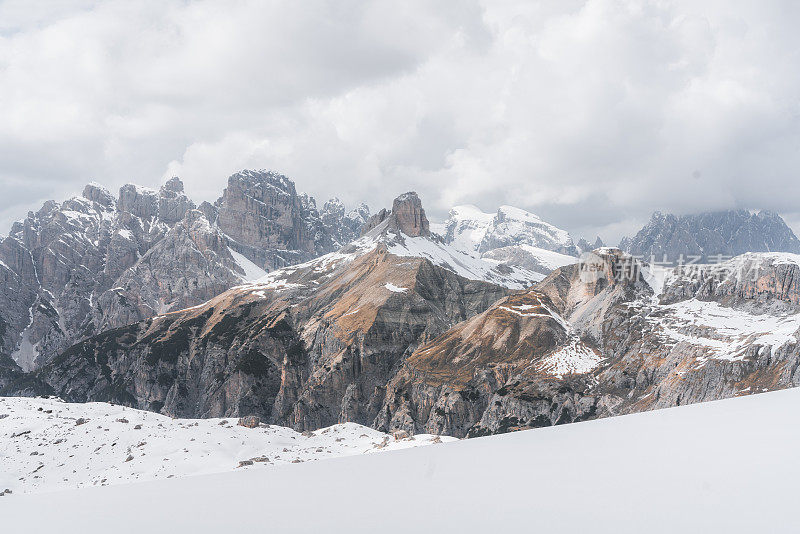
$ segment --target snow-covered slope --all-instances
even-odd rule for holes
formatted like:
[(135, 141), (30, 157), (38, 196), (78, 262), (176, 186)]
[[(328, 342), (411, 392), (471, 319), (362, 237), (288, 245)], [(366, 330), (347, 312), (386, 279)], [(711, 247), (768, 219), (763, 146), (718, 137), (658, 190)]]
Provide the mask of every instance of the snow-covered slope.
[(462, 251), (483, 253), (497, 248), (518, 245), (526, 245), (552, 251), (573, 255), (577, 255), (577, 250), (569, 233), (546, 222), (534, 214), (512, 206), (501, 206), (495, 214), (487, 213), (472, 205), (452, 207), (447, 221), (443, 224), (442, 231), (447, 243)]
[(353, 422), (301, 434), (289, 428), (272, 425), (261, 425), (257, 428), (238, 427), (236, 419), (174, 419), (158, 414), (105, 403), (67, 404), (57, 399), (0, 398), (0, 492), (10, 488), (14, 493), (34, 493), (65, 489), (223, 472), (235, 469), (261, 469), (278, 465), (425, 445), (456, 438), (422, 435), (399, 439)]
[(454, 206), (449, 213), (449, 218), (443, 223), (440, 231), (445, 238), (446, 242), (459, 250), (471, 252), (477, 252), (494, 218), (494, 214), (486, 213), (472, 205)]
[(795, 389), (601, 420), (514, 433), (385, 454), (173, 480), (25, 496), (12, 495), (0, 498), (0, 521), (5, 530), (21, 534), (34, 532), (137, 533), (168, 530), (201, 534), (232, 531), (317, 532), (538, 532), (563, 533), (797, 532), (795, 481), (800, 478), (800, 463), (795, 460), (800, 438), (800, 390)]
[(482, 260), (499, 261), (545, 275), (560, 267), (577, 263), (580, 261), (576, 257), (525, 244), (521, 244), (497, 248), (486, 252), (481, 255)]
[(440, 242), (433, 236), (421, 236), (413, 237), (389, 230), (389, 219), (381, 223), (363, 236), (337, 252), (330, 253), (305, 263), (274, 271), (250, 284), (241, 287), (262, 287), (268, 289), (292, 288), (299, 286), (294, 279), (298, 273), (311, 271), (317, 275), (323, 275), (349, 263), (359, 257), (369, 253), (380, 247), (385, 247), (389, 253), (402, 257), (419, 257), (427, 259), (432, 263), (467, 279), (486, 281), (514, 289), (524, 289), (543, 279), (544, 274), (520, 267), (508, 265), (500, 261), (481, 257), (474, 251), (470, 253)]

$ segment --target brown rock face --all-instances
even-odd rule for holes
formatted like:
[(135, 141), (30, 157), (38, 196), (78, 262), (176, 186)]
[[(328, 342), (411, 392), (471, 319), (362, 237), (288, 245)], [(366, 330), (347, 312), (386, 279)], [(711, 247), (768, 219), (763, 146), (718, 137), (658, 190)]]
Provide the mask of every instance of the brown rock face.
[(459, 436), (473, 436), (554, 424), (585, 417), (596, 403), (592, 400), (581, 400), (592, 380), (587, 374), (602, 360), (597, 349), (581, 341), (555, 311), (554, 305), (542, 292), (531, 290), (507, 296), (482, 313), (460, 324), (416, 350), (408, 359), (404, 367), (387, 386), (387, 397), (375, 426), (385, 430), (401, 429)]
[(394, 199), (391, 215), (392, 223), (396, 229), (407, 235), (412, 237), (423, 236), (430, 236), (429, 222), (422, 207), (421, 201), (415, 192), (408, 192)]
[[(618, 250), (606, 249), (594, 253), (585, 264), (560, 268), (532, 290), (503, 299), (483, 313), (459, 325), (417, 349), (387, 388), (387, 398), (375, 427), (474, 436), (669, 407), (800, 385), (800, 330), (792, 334), (797, 315), (796, 286), (797, 260), (779, 255), (744, 255), (722, 266), (731, 272), (720, 283), (705, 266), (692, 275), (669, 277), (659, 303), (641, 276), (618, 278), (627, 268), (638, 266)], [(775, 340), (770, 321), (794, 324)], [(560, 330), (555, 311), (569, 328)]]
[(489, 283), (464, 279), (422, 258), (396, 256), (379, 247), (340, 265), (332, 265), (325, 260), (295, 269), (278, 283), (255, 284), (232, 289), (202, 305), (111, 330), (73, 346), (35, 374), (62, 396), (73, 401), (105, 400), (176, 415), (202, 417), (258, 415), (263, 421), (291, 426), (299, 430), (314, 429), (345, 421), (373, 425), (386, 396), (386, 385), (417, 346), (487, 308), (509, 290)]

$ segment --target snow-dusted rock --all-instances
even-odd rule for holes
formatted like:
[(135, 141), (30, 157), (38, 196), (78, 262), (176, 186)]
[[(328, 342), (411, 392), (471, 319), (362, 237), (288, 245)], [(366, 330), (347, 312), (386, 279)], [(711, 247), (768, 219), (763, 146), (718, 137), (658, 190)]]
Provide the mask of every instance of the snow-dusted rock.
[(542, 275), (490, 262), (453, 249), (431, 236), (409, 236), (401, 228), (422, 232), (424, 212), (396, 210), (406, 215), (399, 222), (393, 213), (366, 234), (341, 250), (301, 264), (273, 271), (259, 280), (236, 286), (204, 304), (158, 316), (97, 335), (71, 347), (55, 364), (42, 369), (34, 375), (59, 395), (70, 401), (107, 400), (178, 416), (199, 417), (257, 415), (264, 421), (308, 430), (344, 421), (374, 425), (387, 382), (419, 343), (480, 312), (511, 290), (528, 286)]

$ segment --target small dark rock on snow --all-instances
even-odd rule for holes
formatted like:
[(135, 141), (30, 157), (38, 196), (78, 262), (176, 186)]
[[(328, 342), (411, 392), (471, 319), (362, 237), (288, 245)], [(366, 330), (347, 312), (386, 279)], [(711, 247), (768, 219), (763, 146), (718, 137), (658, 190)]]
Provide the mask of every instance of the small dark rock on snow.
[(238, 426), (243, 426), (247, 428), (257, 428), (260, 424), (260, 418), (257, 416), (251, 415), (249, 416), (245, 416), (240, 418), (238, 422)]

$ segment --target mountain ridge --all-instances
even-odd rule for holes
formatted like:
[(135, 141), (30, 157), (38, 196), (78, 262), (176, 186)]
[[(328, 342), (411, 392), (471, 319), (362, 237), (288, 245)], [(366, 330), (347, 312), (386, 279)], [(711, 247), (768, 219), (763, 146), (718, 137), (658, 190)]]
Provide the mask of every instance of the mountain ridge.
[(664, 260), (673, 264), (693, 258), (697, 262), (704, 262), (715, 259), (725, 259), (749, 252), (779, 252), (800, 253), (800, 241), (777, 213), (765, 210), (753, 213), (747, 210), (729, 210), (678, 216), (655, 211), (645, 226), (632, 238), (624, 237), (620, 243), (620, 248), (626, 252), (649, 259)]

